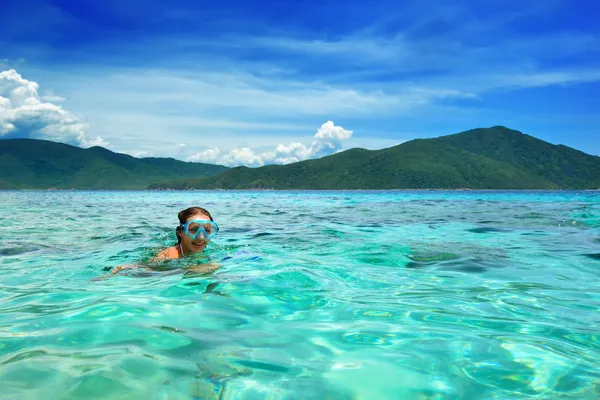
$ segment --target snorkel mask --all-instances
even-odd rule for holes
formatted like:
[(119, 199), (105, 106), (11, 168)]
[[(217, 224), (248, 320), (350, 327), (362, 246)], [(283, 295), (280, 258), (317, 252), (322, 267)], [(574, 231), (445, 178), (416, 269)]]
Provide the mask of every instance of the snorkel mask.
[(217, 233), (219, 229), (217, 224), (213, 221), (209, 220), (201, 220), (196, 219), (192, 220), (188, 220), (185, 224), (181, 225), (182, 229), (187, 235), (189, 237), (194, 241), (201, 233), (206, 240), (213, 238)]

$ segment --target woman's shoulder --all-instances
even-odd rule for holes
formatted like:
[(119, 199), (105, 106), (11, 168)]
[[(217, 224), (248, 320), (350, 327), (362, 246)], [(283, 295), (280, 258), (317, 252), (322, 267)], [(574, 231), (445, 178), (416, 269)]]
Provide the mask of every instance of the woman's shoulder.
[(173, 246), (165, 249), (158, 253), (154, 258), (158, 259), (156, 260), (175, 259), (180, 258), (179, 252), (177, 246)]

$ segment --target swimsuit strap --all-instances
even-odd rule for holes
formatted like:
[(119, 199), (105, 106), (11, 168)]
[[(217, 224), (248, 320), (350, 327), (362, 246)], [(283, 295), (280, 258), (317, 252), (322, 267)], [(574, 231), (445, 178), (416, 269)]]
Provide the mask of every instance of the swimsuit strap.
[(185, 256), (184, 255), (181, 243), (180, 242), (179, 246), (181, 254), (181, 257)]

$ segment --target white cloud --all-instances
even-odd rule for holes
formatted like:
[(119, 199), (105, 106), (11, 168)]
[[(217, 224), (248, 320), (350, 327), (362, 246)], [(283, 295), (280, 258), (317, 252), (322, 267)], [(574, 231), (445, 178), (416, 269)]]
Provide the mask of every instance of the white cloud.
[(311, 150), (299, 142), (294, 142), (287, 145), (279, 144), (273, 152), (267, 152), (263, 153), (261, 158), (263, 159), (265, 163), (286, 164), (301, 161), (311, 157)]
[(230, 166), (237, 166), (241, 165), (252, 166), (263, 166), (264, 162), (260, 156), (254, 154), (252, 149), (248, 147), (243, 147), (241, 148), (234, 149), (230, 151), (230, 152), (223, 156), (219, 163)]
[(42, 100), (48, 102), (55, 102), (53, 103), (59, 102), (63, 102), (67, 99), (64, 97), (53, 95), (44, 95), (39, 98)]
[(348, 139), (352, 136), (353, 132), (338, 126), (335, 126), (331, 120), (322, 125), (315, 135), (316, 140), (312, 143), (309, 154), (311, 158), (324, 156), (329, 154), (333, 154), (342, 148), (342, 142)]
[[(379, 148), (398, 143), (396, 127), (401, 126), (414, 132), (413, 137), (420, 137), (437, 120), (442, 125), (469, 127), (482, 122), (483, 116), (472, 117), (478, 108), (487, 109), (487, 97), (492, 93), (518, 90), (524, 87), (563, 85), (600, 80), (597, 65), (548, 62), (554, 59), (562, 60), (598, 52), (600, 42), (597, 37), (580, 31), (534, 35), (496, 35), (505, 25), (514, 23), (512, 12), (477, 16), (456, 6), (438, 7), (433, 14), (421, 13), (432, 4), (407, 15), (408, 10), (389, 18), (406, 18), (401, 31), (390, 32), (391, 21), (380, 21), (380, 27), (370, 26), (344, 36), (313, 36), (308, 32), (296, 31), (293, 35), (257, 36), (243, 34), (228, 36), (215, 35), (205, 39), (196, 35), (161, 35), (119, 43), (119, 53), (139, 62), (126, 67), (108, 67), (101, 61), (97, 70), (90, 63), (83, 68), (36, 70), (39, 81), (51, 81), (58, 94), (69, 93), (68, 110), (87, 118), (86, 134), (106, 138), (115, 152), (130, 149), (201, 162), (224, 162), (257, 165), (293, 162), (338, 151), (340, 141), (311, 143), (317, 139), (305, 134), (327, 119), (344, 120), (356, 127), (367, 127), (373, 136), (385, 129), (389, 134), (380, 143), (360, 137), (343, 141), (345, 149), (359, 143), (360, 147)], [(40, 101), (58, 104), (61, 99), (46, 90)], [(0, 120), (0, 130), (16, 130), (10, 119)], [(440, 33), (422, 36), (422, 30), (439, 24)], [(148, 64), (143, 57), (149, 53), (162, 55)], [(490, 109), (500, 124), (507, 114)], [(476, 38), (497, 37), (493, 46)], [(248, 54), (271, 54), (275, 57), (247, 57)], [(521, 123), (520, 116), (509, 119), (514, 126)], [(88, 54), (104, 54), (103, 47)]]
[(46, 139), (80, 145), (86, 147), (106, 144), (100, 137), (92, 139), (86, 138), (85, 133), (86, 125), (80, 118), (48, 100), (56, 99), (56, 96), (40, 96), (38, 92), (39, 86), (36, 82), (25, 79), (13, 69), (0, 72), (0, 137), (11, 138), (31, 138)]
[(120, 151), (120, 153), (128, 154), (129, 155), (136, 158), (153, 157), (154, 153), (150, 151), (138, 150), (123, 150), (125, 151)]
[(234, 149), (224, 154), (217, 148), (206, 150), (188, 157), (188, 161), (215, 163), (230, 166), (238, 166), (243, 165), (251, 167), (259, 167), (268, 164), (286, 164), (329, 155), (342, 150), (344, 142), (351, 138), (353, 132), (345, 129), (341, 126), (337, 126), (331, 121), (326, 121), (317, 131), (310, 146), (295, 142), (286, 145), (282, 144), (277, 145), (273, 151), (262, 152), (257, 155), (250, 147), (242, 147)]
[(200, 152), (189, 157), (188, 158), (189, 161), (197, 162), (210, 163), (216, 163), (218, 160), (220, 155), (220, 151), (217, 147), (213, 149), (210, 149)]

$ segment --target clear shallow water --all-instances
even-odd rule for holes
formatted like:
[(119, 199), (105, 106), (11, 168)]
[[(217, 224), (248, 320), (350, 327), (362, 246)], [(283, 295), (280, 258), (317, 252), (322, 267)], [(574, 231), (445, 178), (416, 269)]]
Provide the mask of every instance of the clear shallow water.
[[(599, 399), (600, 391), (600, 192), (5, 192), (0, 192), (0, 399), (308, 399)], [(99, 281), (114, 265), (139, 262), (175, 240), (176, 212), (194, 204), (210, 209), (222, 230), (202, 257), (149, 270), (134, 270)], [(207, 276), (191, 273), (188, 263), (208, 261), (222, 265), (218, 271)]]

